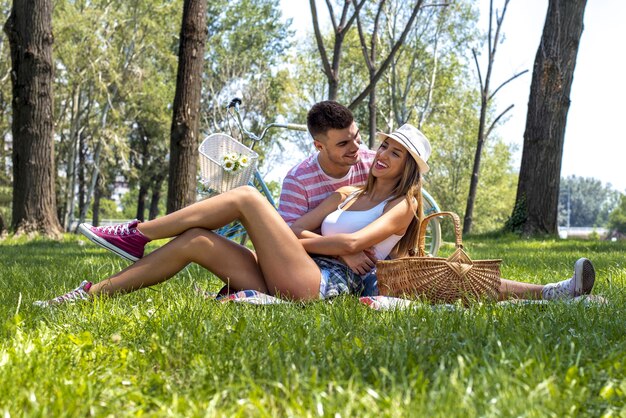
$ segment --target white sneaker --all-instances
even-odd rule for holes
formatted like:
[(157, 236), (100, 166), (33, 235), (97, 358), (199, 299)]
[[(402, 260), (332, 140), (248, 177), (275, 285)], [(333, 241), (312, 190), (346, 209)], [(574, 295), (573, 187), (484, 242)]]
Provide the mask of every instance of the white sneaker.
[(595, 280), (595, 270), (591, 261), (585, 258), (580, 258), (575, 264), (573, 277), (556, 283), (552, 283), (545, 285), (542, 291), (543, 300), (570, 299), (579, 296), (591, 293)]
[(41, 307), (48, 307), (65, 303), (70, 302), (75, 302), (79, 300), (86, 300), (90, 299), (88, 292), (93, 283), (87, 281), (83, 281), (77, 288), (71, 291), (50, 300), (41, 301), (37, 301), (33, 302), (33, 305)]

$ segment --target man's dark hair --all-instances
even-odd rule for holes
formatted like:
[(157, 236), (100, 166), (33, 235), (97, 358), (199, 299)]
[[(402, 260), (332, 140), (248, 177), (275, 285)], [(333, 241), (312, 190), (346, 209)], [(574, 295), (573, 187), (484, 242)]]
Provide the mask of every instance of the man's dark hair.
[(331, 129), (346, 129), (353, 123), (354, 119), (352, 112), (346, 107), (335, 101), (323, 101), (315, 104), (309, 111), (307, 117), (307, 126), (310, 133), (314, 138), (321, 134), (326, 134)]

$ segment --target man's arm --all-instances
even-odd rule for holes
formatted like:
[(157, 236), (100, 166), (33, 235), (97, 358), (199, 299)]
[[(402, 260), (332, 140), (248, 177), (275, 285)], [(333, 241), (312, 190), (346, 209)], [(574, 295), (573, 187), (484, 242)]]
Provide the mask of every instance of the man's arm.
[(280, 196), (278, 212), (288, 225), (290, 225), (309, 211), (308, 194), (302, 182), (290, 173), (284, 179)]

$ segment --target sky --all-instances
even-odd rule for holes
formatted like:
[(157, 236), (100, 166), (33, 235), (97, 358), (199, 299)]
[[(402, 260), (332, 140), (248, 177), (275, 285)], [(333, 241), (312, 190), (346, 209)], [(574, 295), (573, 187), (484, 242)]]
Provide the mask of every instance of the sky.
[[(584, 28), (578, 53), (572, 88), (570, 95), (571, 102), (567, 122), (561, 176), (574, 175), (599, 179), (605, 184), (609, 183), (617, 190), (626, 193), (626, 129), (620, 129), (625, 107), (626, 85), (623, 79), (626, 66), (626, 55), (620, 52), (626, 37), (626, 0), (588, 0), (584, 18)], [(527, 73), (508, 84), (495, 95), (497, 114), (513, 103), (515, 107), (507, 113), (509, 119), (497, 129), (497, 133), (507, 142), (516, 146), (514, 165), (515, 170), (519, 170), (533, 63), (541, 36), (549, 0), (510, 0), (503, 24), (504, 42), (497, 49), (491, 84), (494, 88), (518, 72), (528, 69)], [(304, 36), (311, 31), (310, 9), (306, 0), (280, 0), (284, 18), (293, 18), (292, 28), (296, 29), (298, 36)], [(479, 0), (481, 19), (480, 27), (486, 30), (489, 10), (489, 0)], [(322, 17), (326, 12), (324, 4), (318, 0), (318, 12)], [(504, 0), (494, 0), (494, 7), (501, 10)]]

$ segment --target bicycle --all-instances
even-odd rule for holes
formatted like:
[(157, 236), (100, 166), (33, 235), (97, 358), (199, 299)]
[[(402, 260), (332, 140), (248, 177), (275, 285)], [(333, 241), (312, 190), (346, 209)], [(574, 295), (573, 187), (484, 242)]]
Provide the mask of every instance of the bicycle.
[[(203, 198), (217, 194), (235, 187), (248, 184), (258, 189), (273, 206), (277, 206), (270, 190), (256, 166), (258, 156), (254, 150), (256, 144), (262, 141), (271, 129), (284, 129), (294, 131), (307, 131), (306, 125), (291, 123), (280, 123), (274, 122), (264, 125), (259, 136), (245, 128), (240, 111), (242, 101), (240, 97), (234, 97), (227, 106), (227, 116), (233, 120), (243, 140), (239, 141), (224, 133), (211, 134), (205, 138), (200, 146), (200, 160), (201, 170), (198, 193)], [(429, 222), (425, 245), (432, 257), (436, 255), (441, 244), (441, 229), (439, 220), (435, 218)], [(245, 229), (238, 221), (215, 231), (221, 235), (244, 244), (248, 238)], [(424, 212), (425, 216), (441, 211), (439, 207), (433, 198), (426, 190), (422, 189)], [(238, 171), (234, 173), (225, 166), (229, 154), (240, 155), (249, 159), (249, 164), (238, 167)], [(230, 161), (234, 166), (238, 163)], [(246, 139), (250, 145), (245, 145)]]

